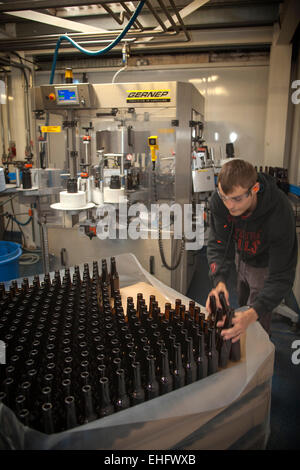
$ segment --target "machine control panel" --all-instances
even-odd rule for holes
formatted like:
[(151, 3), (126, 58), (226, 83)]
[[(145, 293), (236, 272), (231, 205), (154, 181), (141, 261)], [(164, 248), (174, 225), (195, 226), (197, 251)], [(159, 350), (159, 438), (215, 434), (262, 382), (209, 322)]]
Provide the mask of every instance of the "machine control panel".
[(55, 86), (55, 90), (57, 102), (58, 105), (74, 105), (72, 104), (78, 105), (79, 103), (79, 97), (78, 90), (77, 86), (73, 86), (67, 85), (69, 86)]
[(54, 110), (63, 109), (85, 109), (96, 108), (96, 97), (92, 85), (88, 83), (81, 83), (79, 84), (68, 84), (48, 85), (44, 85), (35, 88), (34, 92), (35, 104), (36, 109)]

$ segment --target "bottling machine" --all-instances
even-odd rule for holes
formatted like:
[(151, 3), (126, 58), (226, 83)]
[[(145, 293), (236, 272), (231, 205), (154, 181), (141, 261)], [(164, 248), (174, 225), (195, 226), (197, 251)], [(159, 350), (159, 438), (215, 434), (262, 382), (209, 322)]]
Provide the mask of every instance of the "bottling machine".
[[(139, 217), (143, 220), (143, 208), (149, 209), (155, 203), (176, 204), (183, 208), (186, 203), (195, 206), (198, 202), (197, 194), (214, 187), (213, 174), (209, 173), (192, 158), (203, 144), (204, 98), (192, 84), (180, 82), (145, 82), (139, 83), (104, 84), (72, 83), (44, 85), (33, 88), (32, 99), (32, 108), (35, 113), (36, 125), (39, 135), (37, 150), (40, 160), (41, 173), (52, 168), (61, 169), (62, 189), (51, 201), (51, 212), (45, 207), (47, 214), (47, 243), (50, 252), (62, 258), (62, 263), (70, 266), (104, 256), (133, 252), (143, 266), (164, 283), (183, 293), (186, 292), (194, 270), (195, 250), (186, 250), (184, 240), (174, 236), (174, 216), (169, 225), (153, 224), (149, 230), (147, 216), (140, 228), (149, 234), (136, 239), (119, 236), (122, 226), (134, 218), (129, 211), (133, 204), (140, 204), (141, 210)], [(116, 226), (117, 230), (114, 238), (99, 239), (97, 228), (109, 207), (113, 207), (117, 214)], [(194, 229), (203, 230), (203, 221), (193, 215)], [(126, 210), (127, 221), (119, 217), (120, 208)], [(151, 237), (151, 230), (158, 233)]]

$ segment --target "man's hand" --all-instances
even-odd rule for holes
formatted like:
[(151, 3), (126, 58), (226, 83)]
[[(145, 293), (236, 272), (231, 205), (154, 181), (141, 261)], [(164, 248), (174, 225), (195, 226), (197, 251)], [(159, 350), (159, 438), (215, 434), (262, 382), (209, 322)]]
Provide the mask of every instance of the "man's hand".
[[(256, 311), (252, 308), (242, 312), (235, 312), (232, 322), (234, 327), (221, 331), (221, 334), (224, 340), (228, 340), (231, 339), (233, 344), (234, 343), (239, 340), (240, 340), (241, 336), (246, 330), (250, 324), (255, 322), (258, 318)], [(222, 321), (217, 322), (217, 326), (224, 326), (225, 315)]]
[(219, 294), (220, 292), (224, 292), (225, 298), (228, 305), (229, 305), (229, 294), (227, 290), (226, 286), (223, 282), (219, 282), (215, 288), (211, 290), (208, 296), (206, 303), (206, 308), (209, 313), (211, 313), (210, 308), (210, 296), (213, 295), (215, 296), (216, 302), (216, 307), (218, 308), (222, 308), (219, 298)]

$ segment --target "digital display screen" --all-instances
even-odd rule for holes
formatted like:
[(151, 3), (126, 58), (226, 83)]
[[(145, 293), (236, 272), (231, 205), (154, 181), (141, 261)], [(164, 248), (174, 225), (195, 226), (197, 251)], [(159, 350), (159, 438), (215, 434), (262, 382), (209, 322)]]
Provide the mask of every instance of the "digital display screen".
[(75, 90), (65, 89), (58, 89), (57, 91), (58, 97), (58, 101), (77, 101), (76, 91)]
[(79, 104), (78, 91), (77, 86), (66, 86), (62, 87), (55, 87), (56, 94), (57, 100), (57, 104), (64, 105), (66, 105)]

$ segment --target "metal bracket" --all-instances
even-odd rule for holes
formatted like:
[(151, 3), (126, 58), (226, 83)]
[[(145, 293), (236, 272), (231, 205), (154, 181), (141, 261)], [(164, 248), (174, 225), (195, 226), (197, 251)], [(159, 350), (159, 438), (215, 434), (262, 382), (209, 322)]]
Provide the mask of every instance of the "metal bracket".
[(63, 128), (73, 128), (77, 126), (77, 121), (75, 120), (71, 120), (73, 121), (64, 121), (63, 124)]
[(118, 108), (113, 108), (112, 107), (111, 112), (101, 113), (96, 113), (96, 117), (114, 116), (118, 113)]

